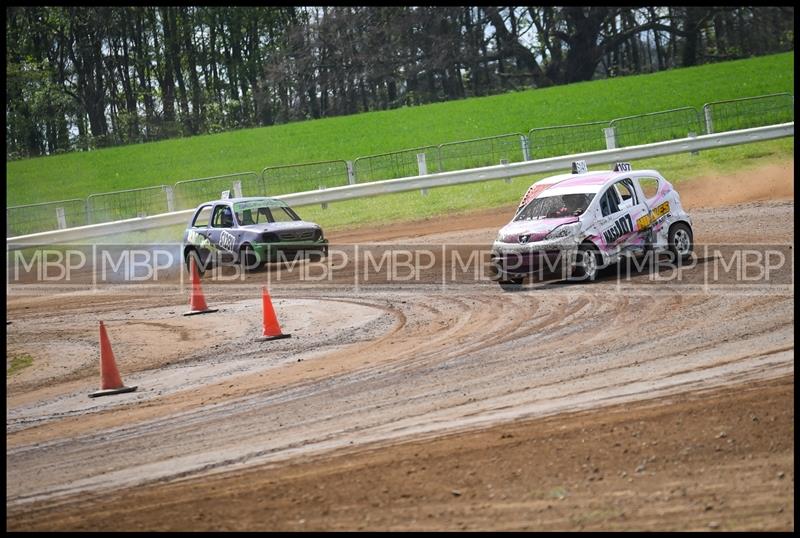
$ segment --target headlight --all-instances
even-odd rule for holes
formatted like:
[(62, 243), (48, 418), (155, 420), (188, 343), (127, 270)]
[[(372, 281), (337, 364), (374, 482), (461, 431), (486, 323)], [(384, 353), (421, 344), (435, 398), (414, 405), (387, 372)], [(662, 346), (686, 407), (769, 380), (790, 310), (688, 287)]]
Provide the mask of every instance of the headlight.
[(554, 239), (562, 238), (572, 236), (576, 234), (580, 231), (581, 226), (579, 222), (574, 223), (562, 225), (558, 227), (547, 235), (545, 239), (549, 240)]

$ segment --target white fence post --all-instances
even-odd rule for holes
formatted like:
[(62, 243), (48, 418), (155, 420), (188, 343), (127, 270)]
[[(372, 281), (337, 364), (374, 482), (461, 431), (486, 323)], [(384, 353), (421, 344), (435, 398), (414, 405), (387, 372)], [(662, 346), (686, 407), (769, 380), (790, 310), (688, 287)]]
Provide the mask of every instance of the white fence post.
[[(419, 175), (427, 175), (427, 170), (426, 157), (425, 153), (419, 153), (415, 156), (417, 156), (417, 160), (419, 171)], [(421, 195), (426, 196), (428, 195), (428, 189), (421, 189), (420, 191)]]
[[(509, 163), (510, 162), (506, 159), (501, 159), (500, 162), (501, 165), (508, 165)], [(504, 177), (504, 182), (509, 184), (512, 182), (512, 178), (510, 177), (506, 177), (505, 179)]]
[(706, 126), (706, 134), (714, 134), (714, 129), (712, 115), (710, 107), (706, 104), (704, 107), (704, 114)]
[(165, 186), (165, 190), (166, 194), (168, 212), (172, 212), (175, 211), (174, 192), (171, 186)]
[(346, 163), (348, 182), (351, 185), (356, 184), (357, 180), (355, 173), (353, 162), (348, 160)]
[[(688, 138), (696, 138), (697, 136), (698, 135), (694, 132), (689, 132), (688, 134)], [(691, 155), (699, 155), (699, 151), (696, 150), (692, 150), (694, 151), (691, 151)]]
[(66, 229), (66, 225), (65, 212), (63, 207), (57, 207), (56, 210), (56, 215), (58, 223), (58, 229)]
[(427, 168), (426, 157), (425, 153), (417, 153), (416, 155), (418, 167), (419, 174), (420, 176), (428, 174)]
[(94, 209), (91, 202), (91, 195), (86, 198), (86, 214), (87, 224), (94, 224)]
[(604, 128), (604, 131), (606, 143), (606, 149), (616, 149), (616, 144), (615, 129), (613, 126), (608, 128)]
[[(320, 207), (324, 210), (328, 208), (328, 204), (326, 203), (322, 203)], [(319, 185), (318, 188), (318, 190), (325, 190), (326, 188), (325, 186)]]
[(520, 135), (521, 144), (523, 156), (523, 161), (527, 161), (531, 160), (530, 147), (528, 137), (524, 135)]
[(236, 180), (233, 184), (234, 197), (238, 198), (242, 197), (242, 189), (241, 180)]

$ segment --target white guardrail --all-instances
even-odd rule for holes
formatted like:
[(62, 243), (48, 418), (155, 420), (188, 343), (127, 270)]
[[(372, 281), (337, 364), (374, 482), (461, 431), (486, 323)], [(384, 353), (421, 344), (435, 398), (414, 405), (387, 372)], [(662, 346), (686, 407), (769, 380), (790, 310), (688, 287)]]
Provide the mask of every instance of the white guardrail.
[[(793, 136), (794, 122), (781, 124), (608, 150), (604, 150), (536, 160), (471, 169), (380, 181), (277, 196), (276, 197), (296, 207), (307, 205), (327, 203), (400, 192), (536, 174), (569, 170), (573, 160), (585, 160), (588, 165), (611, 163), (678, 153), (691, 152)], [(187, 224), (196, 209), (190, 209), (174, 212), (7, 238), (7, 251), (34, 246), (76, 243), (84, 239), (183, 224)]]

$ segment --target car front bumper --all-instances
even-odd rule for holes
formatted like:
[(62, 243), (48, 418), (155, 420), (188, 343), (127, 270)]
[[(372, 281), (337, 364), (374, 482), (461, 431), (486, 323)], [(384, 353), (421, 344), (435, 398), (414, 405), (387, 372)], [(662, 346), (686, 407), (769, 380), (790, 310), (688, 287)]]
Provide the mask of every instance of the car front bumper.
[(328, 254), (328, 239), (317, 241), (278, 242), (272, 243), (257, 243), (253, 245), (253, 249), (261, 262), (280, 262), (291, 261), (299, 258), (303, 259), (313, 256), (326, 257)]
[(513, 278), (535, 274), (544, 274), (555, 273), (571, 267), (574, 263), (578, 252), (578, 243), (575, 239), (567, 238), (567, 240), (562, 239), (525, 244), (504, 243), (497, 241), (493, 242), (491, 257), (491, 264), (495, 273), (499, 279)]

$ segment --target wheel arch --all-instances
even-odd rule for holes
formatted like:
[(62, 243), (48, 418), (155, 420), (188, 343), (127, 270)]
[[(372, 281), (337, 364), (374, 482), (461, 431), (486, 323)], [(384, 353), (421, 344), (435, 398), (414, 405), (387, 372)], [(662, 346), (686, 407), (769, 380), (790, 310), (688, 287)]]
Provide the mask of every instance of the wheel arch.
[(183, 247), (182, 256), (185, 261), (189, 254), (193, 251), (197, 252), (198, 250), (197, 246), (193, 244), (187, 244)]
[(682, 224), (688, 227), (693, 237), (694, 232), (691, 224), (687, 219), (680, 218), (671, 223), (667, 231), (668, 238), (673, 230), (677, 225)]
[(602, 264), (606, 265), (609, 261), (609, 255), (601, 249), (598, 243), (597, 239), (592, 239), (599, 236), (587, 236), (581, 242), (578, 246), (578, 250), (583, 247), (587, 247), (595, 250), (600, 257)]

